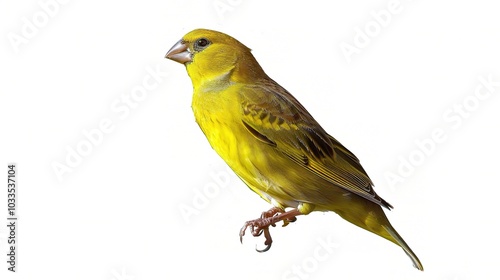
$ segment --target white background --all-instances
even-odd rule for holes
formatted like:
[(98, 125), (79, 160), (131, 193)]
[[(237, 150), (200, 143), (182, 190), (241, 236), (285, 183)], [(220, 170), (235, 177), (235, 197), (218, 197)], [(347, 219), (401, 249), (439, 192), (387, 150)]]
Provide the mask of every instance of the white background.
[[(475, 88), (481, 87), (480, 77), (500, 81), (500, 18), (494, 1), (401, 1), (382, 27), (373, 17), (388, 9), (389, 1), (236, 1), (61, 1), (44, 9), (44, 1), (2, 1), (0, 5), (0, 72), (0, 159), (5, 180), (9, 161), (18, 164), (18, 273), (7, 272), (6, 181), (2, 179), (0, 242), (0, 279), (327, 279), (493, 279), (497, 273), (500, 230), (498, 224), (500, 86), (494, 86), (488, 96), (474, 97)], [(258, 217), (269, 206), (233, 175), (210, 147), (195, 122), (190, 107), (192, 87), (183, 65), (163, 59), (166, 51), (186, 33), (199, 26), (226, 32), (250, 47), (266, 72), (298, 98), (324, 128), (360, 157), (379, 194), (396, 207), (387, 216), (423, 262), (426, 271), (416, 271), (402, 250), (385, 240), (349, 224), (333, 213), (313, 213), (288, 226), (272, 228), (273, 248), (262, 255), (253, 250), (263, 245), (263, 237), (253, 238), (248, 232), (242, 246), (237, 235), (244, 221)], [(155, 84), (135, 101), (128, 115), (112, 106), (125, 106), (122, 101), (137, 91), (152, 70), (166, 73), (148, 82)], [(95, 131), (103, 120), (111, 123), (112, 129), (89, 146), (83, 131)], [(444, 134), (441, 143), (427, 144), (427, 155), (415, 143), (431, 137), (436, 128)], [(72, 167), (67, 165), (68, 151), (90, 146), (79, 162), (73, 157)], [(347, 44), (360, 48), (347, 58), (340, 46)], [(53, 168), (56, 164), (69, 166), (59, 179)], [(367, 27), (371, 32), (367, 43), (358, 38)], [(397, 171), (413, 155), (411, 170)], [(388, 173), (400, 176), (401, 182), (387, 181)], [(467, 106), (462, 117), (456, 111), (465, 101)], [(191, 207), (192, 215), (183, 215), (180, 209)], [(334, 244), (326, 250), (322, 245), (326, 242)]]

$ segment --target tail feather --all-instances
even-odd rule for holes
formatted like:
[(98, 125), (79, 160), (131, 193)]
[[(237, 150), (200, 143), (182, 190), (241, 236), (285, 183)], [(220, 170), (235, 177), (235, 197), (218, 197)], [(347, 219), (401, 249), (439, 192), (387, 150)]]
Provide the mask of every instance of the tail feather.
[(410, 258), (412, 260), (414, 267), (422, 271), (424, 270), (424, 269), (422, 264), (416, 255), (410, 248), (403, 239), (396, 231), (392, 226), (388, 226), (382, 225), (383, 228), (390, 234), (393, 239), (395, 239), (398, 244)]
[[(354, 196), (348, 202), (348, 206), (336, 204), (337, 208), (333, 208), (330, 210), (334, 211), (346, 220), (353, 224), (384, 238), (401, 247), (410, 258), (417, 269), (423, 271), (423, 266), (418, 258), (402, 238), (392, 226), (380, 205), (362, 198), (356, 199), (358, 197)], [(349, 207), (349, 211), (344, 211), (343, 208), (346, 208)]]

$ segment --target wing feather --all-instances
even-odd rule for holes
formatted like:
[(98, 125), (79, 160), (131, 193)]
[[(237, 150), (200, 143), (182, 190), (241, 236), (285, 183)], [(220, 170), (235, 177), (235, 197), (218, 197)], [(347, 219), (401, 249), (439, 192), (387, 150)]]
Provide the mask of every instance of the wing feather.
[(361, 165), (357, 157), (323, 129), (306, 110), (290, 93), (273, 81), (269, 79), (253, 85), (248, 85), (239, 93), (244, 96), (239, 100), (245, 100), (242, 104), (243, 118), (242, 122), (249, 132), (259, 140), (274, 147), (297, 164), (336, 186), (340, 187), (389, 209), (391, 205), (381, 198), (374, 192), (372, 182)]

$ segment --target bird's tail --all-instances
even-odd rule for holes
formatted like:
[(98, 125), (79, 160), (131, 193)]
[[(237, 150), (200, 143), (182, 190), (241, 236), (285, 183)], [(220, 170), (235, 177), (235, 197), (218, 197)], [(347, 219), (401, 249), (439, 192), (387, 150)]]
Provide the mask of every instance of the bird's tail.
[[(364, 201), (350, 205), (354, 211), (344, 212), (346, 211), (336, 211), (339, 215), (348, 221), (356, 225), (382, 237), (392, 242), (401, 247), (410, 258), (416, 268), (422, 271), (423, 269), (423, 265), (415, 254), (403, 239), (391, 225), (384, 212), (380, 206), (368, 201)], [(361, 215), (358, 213), (366, 213), (366, 215)]]
[(390, 235), (394, 240), (390, 240), (392, 241), (401, 247), (408, 256), (409, 256), (413, 263), (414, 267), (422, 271), (424, 270), (422, 264), (416, 255), (397, 232), (390, 224), (386, 225), (382, 225), (382, 226)]

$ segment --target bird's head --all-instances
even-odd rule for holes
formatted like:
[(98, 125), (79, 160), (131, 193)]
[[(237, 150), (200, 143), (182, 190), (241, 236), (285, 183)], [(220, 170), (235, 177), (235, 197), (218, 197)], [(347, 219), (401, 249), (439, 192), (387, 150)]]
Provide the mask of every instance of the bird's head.
[(232, 37), (223, 33), (216, 31), (204, 29), (197, 29), (188, 33), (171, 48), (167, 53), (165, 57), (185, 65), (195, 87), (208, 81), (221, 80), (239, 82), (252, 82), (259, 78), (266, 77), (264, 72), (251, 53), (250, 49)]

